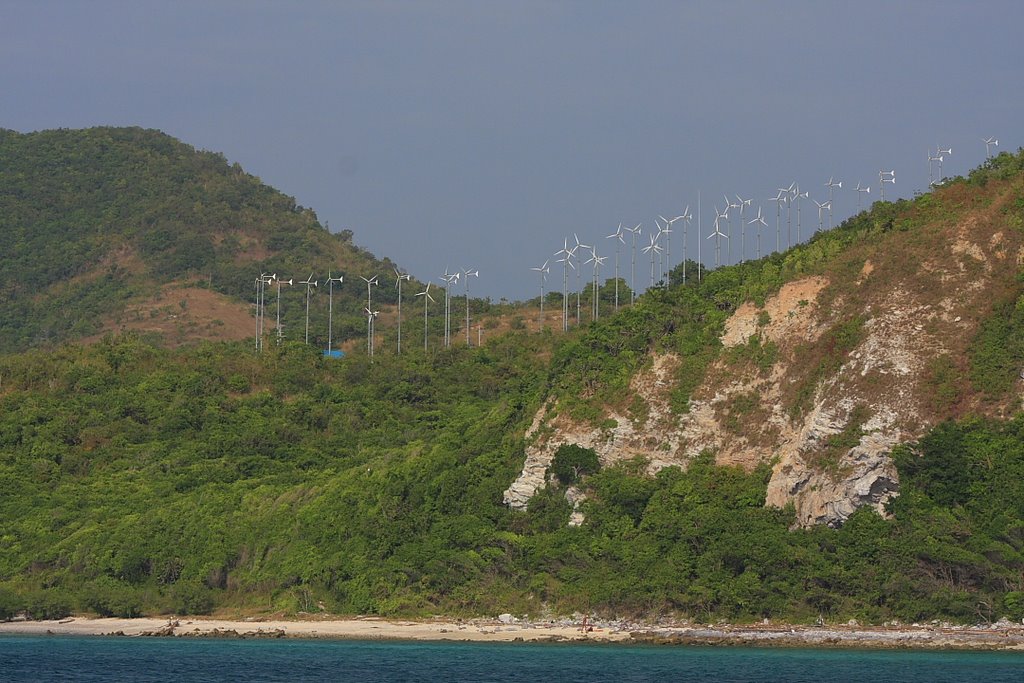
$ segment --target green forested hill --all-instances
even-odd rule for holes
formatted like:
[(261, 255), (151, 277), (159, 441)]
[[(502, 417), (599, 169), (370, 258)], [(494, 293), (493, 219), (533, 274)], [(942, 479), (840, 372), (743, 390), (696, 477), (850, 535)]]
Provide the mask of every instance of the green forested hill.
[[(0, 289), (0, 350), (20, 350), (36, 345), (89, 336), (101, 331), (105, 318), (120, 314), (130, 301), (154, 296), (168, 282), (195, 282), (245, 303), (252, 300), (253, 282), (262, 270), (301, 278), (314, 271), (321, 278), (329, 270), (354, 273), (391, 272), (390, 266), (351, 244), (351, 233), (330, 234), (318, 221), (316, 215), (216, 153), (199, 151), (159, 131), (136, 128), (94, 128), (82, 130), (52, 130), (26, 134), (0, 129), (0, 263), (4, 276)], [(357, 306), (342, 307), (337, 329), (350, 335), (361, 329)], [(357, 287), (339, 289), (340, 301), (361, 301)], [(383, 302), (393, 297), (390, 291), (381, 291)]]
[[(585, 524), (571, 528), (563, 484), (552, 480), (521, 513), (503, 506), (502, 494), (523, 465), (525, 431), (542, 403), (554, 396), (580, 420), (598, 419), (597, 403), (616, 401), (651, 348), (668, 347), (683, 357), (672, 402), (684, 412), (689, 391), (723, 350), (718, 340), (724, 320), (743, 300), (766, 297), (790, 278), (823, 268), (852, 245), (869, 245), (889, 230), (913, 231), (937, 203), (927, 195), (909, 202), (883, 203), (798, 248), (645, 295), (635, 307), (564, 335), (518, 332), (490, 338), (484, 346), (369, 358), (356, 352), (341, 362), (324, 360), (312, 347), (290, 342), (254, 355), (246, 342), (207, 343), (167, 350), (135, 335), (112, 336), (90, 346), (69, 345), (0, 355), (0, 618), (24, 610), (36, 618), (78, 611), (121, 615), (222, 610), (430, 615), (587, 611), (620, 616), (680, 615), (694, 619), (889, 620), (950, 619), (964, 623), (1024, 615), (1024, 418), (984, 419), (964, 412), (893, 452), (902, 488), (887, 520), (864, 507), (839, 528), (794, 529), (794, 510), (764, 507), (770, 464), (748, 471), (714, 465), (713, 453), (647, 477), (642, 461), (627, 461), (601, 469), (580, 449), (567, 450), (554, 470), (586, 491)], [(1006, 374), (1024, 362), (1024, 282), (1006, 284), (1008, 299), (986, 320), (962, 366), (938, 369), (1009, 405), (1014, 386)], [(989, 183), (1024, 185), (1024, 154), (1003, 154), (957, 185), (983, 202)], [(760, 363), (772, 349), (747, 344), (726, 360)], [(1024, 203), (1007, 205), (1007, 229), (1017, 229)], [(309, 217), (309, 235), (326, 235)]]
[(411, 354), (371, 364), (364, 357), (329, 363), (303, 344), (288, 344), (257, 357), (232, 344), (166, 351), (129, 337), (51, 354), (36, 352), (0, 359), (0, 618), (24, 610), (38, 618), (79, 610), (102, 614), (308, 611), (417, 615), (573, 612), (650, 616), (672, 613), (699, 619), (951, 619), (968, 622), (1024, 614), (1020, 576), (1024, 538), (1024, 421), (949, 423), (897, 457), (905, 487), (888, 522), (865, 508), (840, 529), (791, 530), (793, 511), (764, 508), (767, 466), (750, 473), (714, 466), (708, 458), (646, 478), (639, 463), (627, 463), (588, 475), (587, 523), (567, 528), (569, 505), (554, 484), (535, 498), (527, 513), (510, 512), (500, 496), (521, 465), (522, 433), (548, 382), (541, 338), (520, 335), (434, 357)]

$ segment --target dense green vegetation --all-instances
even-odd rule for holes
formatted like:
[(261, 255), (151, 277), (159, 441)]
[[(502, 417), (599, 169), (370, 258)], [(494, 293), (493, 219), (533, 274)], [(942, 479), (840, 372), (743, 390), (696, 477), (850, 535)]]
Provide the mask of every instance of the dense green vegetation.
[[(688, 282), (644, 295), (636, 305), (565, 335), (516, 333), (490, 338), (484, 347), (425, 353), (413, 342), (405, 355), (325, 360), (314, 347), (289, 342), (257, 356), (244, 343), (211, 343), (171, 350), (129, 334), (88, 346), (50, 346), (0, 356), (0, 619), (23, 610), (37, 618), (77, 611), (126, 616), (162, 611), (203, 613), (219, 609), (420, 615), (583, 611), (640, 616), (679, 614), (695, 619), (976, 620), (1024, 617), (1024, 415), (1005, 422), (971, 419), (945, 423), (893, 454), (903, 486), (887, 520), (863, 509), (838, 529), (793, 530), (794, 512), (764, 507), (769, 465), (748, 472), (714, 465), (713, 453), (650, 478), (639, 460), (600, 469), (592, 450), (569, 445), (559, 450), (548, 483), (521, 513), (504, 507), (501, 494), (522, 467), (524, 431), (541, 403), (551, 395), (578, 418), (599, 420), (602, 406), (626, 401), (628, 382), (655, 348), (681, 355), (672, 407), (682, 413), (709, 364), (723, 353), (718, 339), (725, 320), (744, 299), (760, 303), (793, 278), (843, 267), (847, 277), (862, 265), (837, 258), (848, 249), (935, 218), (936, 201), (929, 196), (879, 205), (783, 254), (694, 276), (696, 264), (687, 264)], [(127, 243), (148, 276), (207, 275), (208, 287), (246, 297), (254, 263), (237, 260), (246, 239), (266, 244), (268, 270), (296, 269), (311, 259), (325, 272), (341, 245), (357, 264), (384, 266), (319, 226), (314, 216), (214, 154), (200, 153), (153, 131), (100, 129), (27, 135), (1, 131), (4, 155), (24, 159), (1, 171), (0, 227), (18, 246), (0, 259), (14, 274), (1, 291), (0, 349), (18, 349), (88, 332), (89, 320), (137, 293), (142, 281), (113, 261), (98, 278), (90, 265)], [(970, 382), (988, 397), (1006, 396), (1008, 375), (1021, 364), (1020, 292), (1014, 289), (983, 323), (969, 361)], [(796, 414), (820, 377), (836, 368), (861, 336), (863, 320), (852, 318), (827, 331), (786, 406)], [(1021, 174), (1024, 155), (1001, 154), (955, 185), (980, 187)], [(755, 337), (725, 359), (767, 370), (779, 350)], [(859, 407), (846, 429), (826, 444), (821, 465), (858, 439), (865, 414)], [(565, 485), (585, 490), (585, 524), (569, 528)], [(948, 359), (932, 372), (944, 387), (959, 369)], [(87, 315), (70, 314), (61, 297), (76, 297)], [(637, 423), (647, 419), (640, 404), (623, 406)], [(1006, 208), (1009, 224), (1024, 214), (1015, 204)], [(362, 320), (340, 323), (361, 335)], [(102, 199), (81, 209), (83, 195)], [(38, 269), (39, 253), (52, 265)]]
[[(54, 130), (23, 134), (0, 128), (0, 234), (4, 239), (0, 264), (5, 276), (0, 288), (0, 351), (18, 350), (97, 333), (102, 317), (116, 315), (130, 299), (152, 295), (169, 281), (191, 281), (247, 302), (253, 300), (254, 280), (262, 271), (303, 279), (311, 271), (322, 277), (329, 270), (358, 274), (391, 274), (393, 266), (352, 245), (350, 230), (331, 235), (312, 212), (214, 152), (199, 151), (159, 131), (136, 128), (95, 128), (84, 130)], [(336, 336), (357, 337), (365, 327), (357, 304), (365, 299), (362, 289), (352, 286), (339, 289)], [(299, 320), (300, 298), (291, 296), (285, 303), (285, 318)], [(392, 303), (396, 296), (391, 287), (381, 287), (378, 300)]]
[(1024, 421), (948, 423), (896, 456), (905, 487), (889, 521), (862, 510), (840, 529), (791, 530), (793, 511), (764, 508), (767, 466), (748, 474), (700, 459), (685, 472), (670, 467), (653, 478), (642, 476), (642, 462), (596, 470), (584, 449), (566, 449), (570, 468), (588, 494), (585, 525), (567, 529), (568, 508), (555, 477), (525, 513), (510, 512), (500, 498), (522, 461), (521, 435), (551, 378), (541, 360), (543, 337), (520, 335), (493, 341), (485, 348), (432, 355), (411, 354), (371, 364), (364, 357), (329, 362), (297, 343), (257, 358), (230, 343), (168, 352), (127, 337), (86, 347), (8, 356), (0, 360), (0, 616), (24, 609), (38, 617), (78, 610), (127, 615), (156, 611), (204, 612), (217, 608), (395, 614), (530, 612), (584, 610), (637, 615), (676, 613), (699, 619), (954, 619), (964, 621), (1022, 615), (1020, 575), (1024, 565)]

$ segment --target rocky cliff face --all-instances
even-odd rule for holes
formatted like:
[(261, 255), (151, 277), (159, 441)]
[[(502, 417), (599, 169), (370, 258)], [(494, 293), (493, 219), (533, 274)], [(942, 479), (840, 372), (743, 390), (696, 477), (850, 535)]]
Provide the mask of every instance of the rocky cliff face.
[[(839, 524), (865, 504), (884, 514), (884, 505), (898, 493), (898, 477), (889, 455), (894, 445), (916, 438), (937, 422), (963, 412), (999, 411), (999, 407), (985, 406), (963, 386), (955, 387), (954, 398), (945, 399), (936, 368), (965, 369), (967, 349), (981, 321), (1024, 263), (1020, 229), (1007, 230), (1005, 206), (1014, 194), (1009, 188), (991, 202), (968, 211), (954, 223), (933, 222), (918, 230), (884, 232), (877, 241), (853, 246), (822, 274), (791, 281), (761, 306), (748, 302), (738, 307), (727, 322), (720, 339), (724, 350), (708, 369), (685, 414), (673, 414), (667, 399), (679, 361), (673, 354), (652, 354), (648, 365), (634, 377), (629, 390), (648, 407), (646, 420), (635, 420), (608, 407), (603, 428), (571, 421), (551, 401), (538, 412), (530, 429), (525, 468), (505, 494), (506, 504), (521, 509), (544, 481), (545, 472), (559, 444), (574, 443), (596, 449), (603, 466), (639, 455), (646, 459), (651, 472), (670, 465), (684, 466), (705, 448), (714, 452), (718, 463), (752, 468), (764, 460), (775, 463), (767, 494), (767, 505), (794, 505), (799, 525)], [(751, 361), (745, 349), (770, 349), (772, 363)], [(580, 492), (572, 491), (571, 501), (578, 505)]]

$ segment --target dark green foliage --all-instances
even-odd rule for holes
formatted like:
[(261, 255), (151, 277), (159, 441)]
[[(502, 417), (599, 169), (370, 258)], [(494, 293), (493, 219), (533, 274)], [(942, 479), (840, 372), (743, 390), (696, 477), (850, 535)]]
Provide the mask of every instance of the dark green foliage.
[(0, 621), (5, 621), (10, 619), (15, 616), (22, 607), (22, 602), (14, 591), (4, 586), (0, 585)]
[(143, 598), (141, 590), (136, 585), (145, 577), (140, 573), (134, 577), (133, 582), (125, 582), (109, 577), (101, 577), (87, 584), (83, 590), (82, 607), (97, 614), (102, 617), (114, 617), (131, 618), (141, 616), (143, 608)]
[(22, 610), (29, 618), (37, 620), (52, 620), (61, 619), (72, 614), (73, 609), (71, 596), (64, 590), (56, 588), (50, 588), (28, 592), (24, 597), (22, 603)]
[[(794, 511), (765, 508), (768, 463), (750, 472), (715, 465), (712, 453), (650, 477), (642, 460), (599, 469), (585, 448), (562, 454), (557, 468), (586, 493), (583, 526), (567, 528), (571, 510), (561, 486), (542, 489), (523, 513), (507, 510), (501, 495), (522, 467), (524, 431), (541, 404), (553, 393), (563, 409), (601, 424), (605, 404), (619, 406), (639, 423), (647, 419), (644, 402), (628, 406), (629, 381), (654, 350), (674, 351), (681, 359), (673, 405), (680, 413), (721, 349), (718, 338), (727, 317), (746, 299), (761, 303), (789, 279), (825, 268), (844, 247), (908, 225), (902, 203), (882, 203), (790, 252), (694, 276), (643, 296), (637, 305), (563, 337), (517, 332), (469, 349), (328, 361), (313, 348), (289, 341), (256, 357), (243, 344), (209, 344), (167, 352), (135, 336), (110, 337), (88, 348), (65, 346), (0, 357), (0, 618), (23, 610), (35, 618), (58, 618), (75, 609), (122, 615), (161, 611), (201, 613), (217, 609), (305, 611), (420, 615), (558, 611), (650, 616), (674, 613), (705, 620), (934, 619), (969, 621), (1020, 615), (1024, 544), (1024, 421), (947, 423), (894, 455), (904, 490), (885, 519), (863, 508), (838, 529), (793, 530)], [(120, 209), (115, 194), (89, 175), (80, 188), (97, 187), (129, 220), (119, 224), (154, 273), (217, 264), (224, 292), (245, 285), (251, 267), (226, 265), (245, 236), (208, 243), (209, 227), (230, 223), (236, 209), (260, 224), (265, 210), (290, 219), (267, 229), (267, 247), (292, 250), (267, 266), (279, 269), (315, 255), (323, 233), (312, 215), (214, 155), (199, 153), (155, 132), (90, 132), (86, 157), (93, 158), (129, 137), (142, 189), (156, 182), (152, 206), (136, 195)], [(139, 283), (115, 266), (101, 276), (54, 293), (85, 302), (88, 315), (72, 322), (42, 313), (8, 282), (1, 295), (10, 306), (8, 349), (86, 329), (105, 302), (129, 295)], [(809, 394), (861, 339), (863, 322), (855, 318), (828, 330), (797, 391)], [(84, 263), (106, 252), (104, 232), (84, 228), (61, 247), (74, 257), (53, 263)], [(770, 369), (778, 350), (756, 337), (726, 360)], [(829, 452), (848, 448), (859, 439), (864, 414), (855, 410), (844, 431), (825, 444)], [(70, 139), (55, 134), (35, 139), (41, 156), (64, 164)], [(70, 204), (51, 215), (39, 208), (52, 239), (68, 216), (95, 228), (97, 216), (78, 216)], [(981, 347), (1012, 343), (1015, 327), (983, 326)], [(729, 406), (738, 423), (755, 417), (753, 396), (740, 394)], [(222, 201), (208, 205), (189, 178), (210, 181)], [(52, 198), (65, 191), (44, 177), (41, 188), (15, 186)], [(0, 131), (0, 145), (28, 145), (27, 137)], [(45, 284), (75, 275), (58, 269), (36, 274)], [(201, 205), (193, 209), (167, 198), (176, 191)], [(939, 384), (950, 383), (948, 367), (933, 373)], [(30, 231), (14, 227), (15, 241), (31, 240)], [(144, 162), (168, 172), (150, 177)], [(1001, 155), (991, 174), (1012, 163)]]
[(992, 398), (1004, 397), (1020, 379), (1020, 373), (1024, 371), (1024, 295), (1015, 301), (997, 305), (990, 316), (984, 321), (974, 342), (971, 346), (971, 381), (974, 387)]
[[(0, 357), (0, 514), (4, 552), (0, 554), (0, 616), (26, 610), (35, 618), (63, 616), (77, 609), (116, 616), (155, 612), (204, 613), (220, 607), (296, 611), (398, 614), (538, 612), (543, 609), (645, 615), (673, 612), (699, 619), (912, 619), (953, 618), (967, 622), (1001, 615), (1019, 612), (1019, 576), (1024, 567), (1024, 417), (1007, 424), (972, 422), (944, 425), (896, 457), (904, 487), (889, 521), (863, 509), (839, 529), (791, 530), (793, 511), (764, 508), (768, 464), (751, 473), (715, 466), (709, 453), (694, 461), (686, 472), (671, 468), (649, 477), (643, 460), (594, 471), (576, 482), (586, 493), (584, 526), (566, 528), (571, 509), (560, 486), (540, 490), (525, 513), (508, 511), (500, 499), (521, 465), (522, 433), (540, 403), (547, 372), (537, 360), (539, 337), (525, 336), (429, 357), (416, 353), (371, 364), (357, 357), (332, 363), (296, 344), (255, 357), (230, 344), (167, 352), (128, 336), (91, 347)], [(594, 464), (586, 449), (565, 449), (584, 463), (581, 472)]]
[(547, 486), (535, 494), (530, 500), (528, 506), (529, 528), (534, 533), (554, 533), (565, 527), (569, 520), (571, 510), (571, 506), (565, 497), (563, 490), (551, 486)]
[(576, 483), (584, 475), (592, 474), (598, 471), (600, 466), (597, 454), (593, 449), (582, 447), (576, 444), (564, 444), (559, 446), (552, 460), (550, 471), (564, 487)]
[(178, 581), (169, 589), (170, 609), (176, 614), (201, 615), (211, 613), (215, 604), (215, 597), (213, 591), (205, 585), (197, 581)]
[[(97, 333), (103, 316), (118, 316), (133, 297), (154, 296), (168, 281), (193, 282), (244, 301), (252, 301), (253, 281), (261, 271), (287, 273), (297, 277), (334, 270), (389, 273), (393, 264), (375, 258), (350, 244), (350, 238), (331, 235), (318, 221), (315, 214), (215, 153), (197, 150), (158, 131), (135, 128), (94, 128), (83, 130), (55, 130), (24, 134), (0, 130), (0, 233), (3, 237), (0, 265), (5, 277), (0, 287), (0, 351), (17, 350)], [(344, 339), (363, 329), (357, 303), (364, 299), (358, 287), (348, 285), (335, 292), (339, 309), (352, 312), (338, 316), (336, 334)], [(392, 288), (382, 287), (375, 299), (392, 304), (396, 295)], [(285, 318), (293, 321), (289, 314), (300, 306), (297, 299), (286, 301)]]

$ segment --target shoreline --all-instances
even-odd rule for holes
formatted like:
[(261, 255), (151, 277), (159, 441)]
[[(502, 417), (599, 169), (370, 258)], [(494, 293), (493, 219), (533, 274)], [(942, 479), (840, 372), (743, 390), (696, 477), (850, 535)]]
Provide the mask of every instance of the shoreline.
[(0, 622), (0, 635), (47, 635), (161, 637), (285, 638), (355, 640), (452, 641), (506, 643), (602, 643), (668, 645), (955, 650), (1024, 651), (1024, 625), (1001, 623), (987, 627), (922, 626), (876, 627), (845, 625), (823, 626), (771, 625), (678, 625), (668, 626), (598, 621), (586, 633), (579, 623), (567, 620), (544, 622), (519, 621), (503, 614), (504, 619), (439, 620), (421, 621), (362, 617), (316, 620), (252, 619), (245, 620), (191, 617), (139, 618), (132, 619), (73, 617), (61, 620)]

